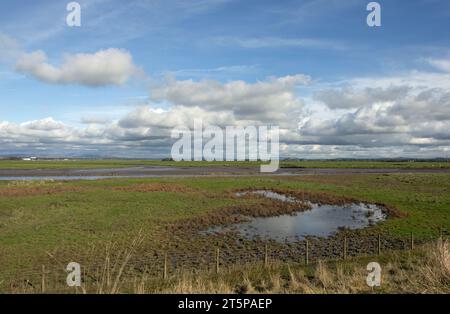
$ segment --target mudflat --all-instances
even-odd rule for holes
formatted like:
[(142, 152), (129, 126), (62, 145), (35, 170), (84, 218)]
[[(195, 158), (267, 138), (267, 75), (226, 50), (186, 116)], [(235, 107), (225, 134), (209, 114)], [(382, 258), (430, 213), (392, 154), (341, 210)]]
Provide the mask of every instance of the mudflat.
[(135, 167), (116, 168), (68, 169), (0, 169), (0, 178), (4, 179), (47, 177), (62, 177), (62, 179), (72, 177), (88, 178), (91, 177), (185, 177), (196, 176), (248, 176), (293, 175), (308, 175), (361, 174), (406, 173), (450, 173), (450, 168), (380, 168), (294, 168), (288, 167), (284, 168), (280, 168), (277, 172), (264, 174), (259, 172), (259, 167), (255, 166), (204, 166), (192, 167), (160, 166), (139, 166)]

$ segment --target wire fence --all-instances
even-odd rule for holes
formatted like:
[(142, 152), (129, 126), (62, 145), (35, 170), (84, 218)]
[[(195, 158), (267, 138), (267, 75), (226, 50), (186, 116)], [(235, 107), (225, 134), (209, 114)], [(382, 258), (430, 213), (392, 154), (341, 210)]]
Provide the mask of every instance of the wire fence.
[[(141, 254), (128, 257), (124, 254), (90, 261), (81, 257), (79, 262), (74, 260), (69, 262), (77, 262), (81, 265), (83, 282), (95, 283), (105, 279), (105, 276), (112, 277), (121, 272), (122, 281), (145, 277), (157, 280), (172, 278), (188, 271), (193, 274), (199, 274), (208, 272), (220, 274), (224, 269), (238, 265), (268, 265), (273, 262), (305, 265), (309, 265), (318, 261), (345, 260), (361, 256), (376, 256), (388, 251), (413, 250), (418, 246), (439, 239), (445, 239), (449, 236), (447, 230), (441, 229), (438, 236), (416, 239), (412, 232), (409, 237), (396, 237), (381, 235), (344, 235), (328, 239), (311, 238), (300, 241), (284, 243), (270, 242), (261, 242), (250, 247), (238, 241), (235, 245), (225, 244), (214, 246), (205, 246), (197, 250), (189, 252), (180, 252), (175, 249), (159, 250), (151, 250)], [(19, 285), (26, 285), (31, 291), (43, 292), (51, 285), (65, 286), (68, 273), (66, 265), (49, 257), (49, 263), (16, 269), (13, 273), (0, 272), (0, 285), (13, 287)], [(9, 280), (1, 279), (8, 276)]]

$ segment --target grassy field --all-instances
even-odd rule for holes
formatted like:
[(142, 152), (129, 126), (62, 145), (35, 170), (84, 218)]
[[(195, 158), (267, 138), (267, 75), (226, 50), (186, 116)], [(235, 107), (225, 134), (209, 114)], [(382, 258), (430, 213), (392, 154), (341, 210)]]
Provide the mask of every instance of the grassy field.
[[(114, 242), (114, 251), (118, 254), (126, 249), (140, 231), (143, 235), (142, 242), (133, 254), (142, 267), (147, 263), (152, 263), (154, 255), (169, 249), (171, 253), (204, 255), (218, 245), (226, 249), (235, 244), (235, 239), (227, 240), (217, 236), (203, 236), (198, 234), (199, 230), (222, 223), (230, 222), (227, 214), (230, 208), (257, 214), (261, 206), (267, 206), (258, 199), (234, 198), (232, 191), (239, 189), (260, 188), (302, 192), (312, 196), (316, 193), (324, 193), (331, 197), (341, 197), (381, 204), (394, 208), (402, 213), (401, 217), (393, 217), (382, 223), (354, 234), (376, 235), (380, 233), (387, 237), (408, 237), (412, 231), (418, 241), (437, 237), (440, 228), (450, 230), (450, 174), (329, 175), (293, 177), (186, 178), (160, 179), (113, 179), (93, 181), (41, 182), (0, 182), (0, 291), (11, 291), (11, 282), (29, 280), (39, 281), (41, 268), (64, 267), (70, 261), (104, 264), (106, 246)], [(253, 244), (244, 242), (244, 247), (250, 248)]]
[[(0, 169), (81, 169), (104, 168), (118, 168), (138, 166), (165, 166), (192, 167), (219, 166), (256, 167), (260, 165), (260, 162), (197, 162), (191, 161), (181, 162), (154, 160), (128, 160), (113, 159), (109, 160), (70, 160), (66, 161), (60, 160), (43, 160), (33, 161), (11, 160), (0, 160)], [(383, 161), (321, 161), (317, 160), (305, 161), (286, 161), (279, 162), (281, 167), (323, 168), (390, 168), (413, 169), (429, 169), (450, 168), (450, 162), (415, 162), (403, 161), (399, 162)]]

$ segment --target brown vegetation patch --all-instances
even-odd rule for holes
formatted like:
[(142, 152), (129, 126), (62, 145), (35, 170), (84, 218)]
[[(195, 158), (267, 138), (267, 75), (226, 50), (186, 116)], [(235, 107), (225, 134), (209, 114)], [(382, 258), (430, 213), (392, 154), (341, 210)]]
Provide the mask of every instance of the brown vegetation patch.
[(204, 215), (183, 220), (171, 227), (177, 230), (201, 230), (216, 225), (222, 225), (236, 223), (246, 221), (248, 217), (267, 217), (291, 214), (311, 209), (310, 205), (303, 202), (290, 203), (251, 195), (245, 197), (247, 197), (256, 199), (256, 203), (250, 204), (242, 204), (230, 206), (208, 213)]
[[(234, 190), (233, 195), (239, 192), (269, 191), (288, 196), (294, 198), (300, 202), (308, 201), (313, 203), (322, 204), (333, 205), (337, 205), (341, 206), (346, 204), (360, 202), (352, 198), (334, 195), (323, 192), (315, 192), (304, 190), (292, 190), (272, 188), (255, 188), (251, 189), (246, 189)], [(253, 194), (249, 193), (244, 197), (251, 197), (266, 198), (261, 195)], [(289, 204), (291, 203), (285, 202), (281, 202), (284, 204)]]
[(46, 195), (50, 195), (62, 193), (67, 192), (78, 192), (84, 189), (80, 187), (55, 185), (56, 186), (41, 186), (19, 187), (10, 187), (0, 188), (0, 197), (14, 197), (31, 196)]
[(121, 191), (144, 192), (193, 192), (194, 190), (182, 185), (173, 183), (143, 183), (141, 184), (132, 184), (132, 185), (112, 187), (113, 190)]
[[(257, 188), (253, 189), (249, 189), (237, 190), (232, 194), (235, 196), (236, 192), (257, 191), (271, 191), (280, 194), (292, 197), (302, 202), (308, 201), (314, 203), (322, 205), (332, 205), (343, 206), (347, 204), (354, 203), (358, 203), (373, 204), (381, 207), (384, 212), (390, 217), (406, 217), (408, 213), (405, 213), (391, 206), (382, 203), (376, 202), (370, 202), (364, 201), (349, 197), (335, 195), (324, 192), (320, 192), (304, 190), (292, 190), (272, 188)], [(249, 194), (244, 197), (265, 197), (259, 195)], [(282, 202), (284, 204), (288, 204), (290, 203)]]

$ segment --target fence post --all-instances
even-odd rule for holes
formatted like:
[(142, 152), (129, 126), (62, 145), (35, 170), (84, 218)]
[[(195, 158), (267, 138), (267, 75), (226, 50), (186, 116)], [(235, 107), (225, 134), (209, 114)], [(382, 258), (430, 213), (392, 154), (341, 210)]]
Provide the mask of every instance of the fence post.
[(309, 242), (306, 238), (305, 247), (306, 245), (305, 250), (305, 264), (308, 265), (309, 263)]
[(42, 276), (41, 289), (42, 293), (45, 293), (45, 265), (42, 265)]
[(378, 234), (378, 243), (377, 247), (378, 251), (378, 255), (381, 255), (381, 236), (382, 235)]
[(166, 280), (167, 278), (167, 252), (165, 252), (164, 257), (163, 275), (163, 279)]
[(343, 247), (343, 259), (345, 260), (347, 257), (347, 238), (348, 237), (344, 236)]
[(439, 237), (442, 242), (443, 239), (443, 230), (441, 226), (439, 229)]
[(410, 249), (413, 250), (414, 248), (414, 239), (413, 232), (411, 232), (410, 237)]
[(220, 273), (219, 272), (219, 259), (220, 251), (218, 247), (216, 250), (216, 274)]
[(268, 246), (266, 242), (265, 246), (264, 251), (265, 249), (264, 254), (264, 267), (267, 267), (268, 265)]

